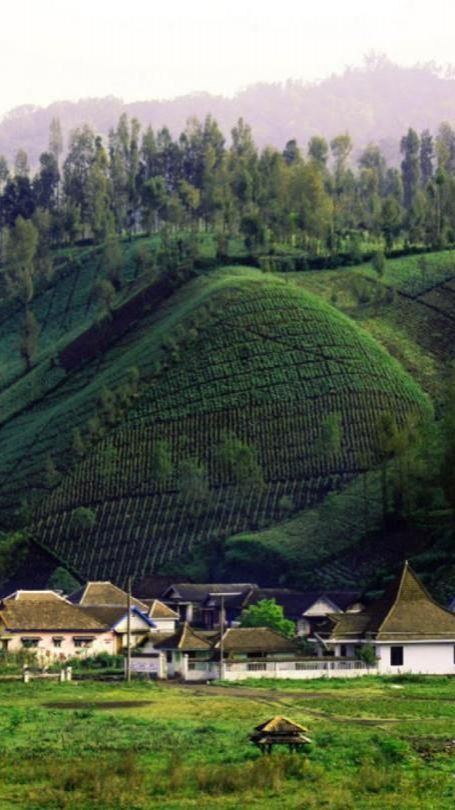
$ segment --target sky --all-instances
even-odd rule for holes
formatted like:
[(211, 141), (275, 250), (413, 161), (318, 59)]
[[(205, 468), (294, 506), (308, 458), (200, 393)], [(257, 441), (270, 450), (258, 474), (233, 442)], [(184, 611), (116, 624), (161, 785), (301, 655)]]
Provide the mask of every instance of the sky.
[(393, 61), (403, 65), (434, 61), (442, 66), (454, 62), (455, 1), (448, 0), (327, 0), (323, 3), (308, 0), (169, 0), (75, 0), (23, 0), (3, 4), (0, 34), (0, 73), (2, 80), (0, 115), (22, 104), (45, 106), (57, 100), (113, 95), (128, 101), (173, 97), (190, 92), (205, 91), (228, 96), (255, 82), (281, 82), (289, 78), (313, 81), (362, 63), (364, 55), (373, 50), (385, 54)]

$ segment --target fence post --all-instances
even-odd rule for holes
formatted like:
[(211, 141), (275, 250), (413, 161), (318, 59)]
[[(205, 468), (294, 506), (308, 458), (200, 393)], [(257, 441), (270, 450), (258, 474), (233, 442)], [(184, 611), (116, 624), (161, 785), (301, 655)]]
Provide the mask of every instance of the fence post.
[(59, 673), (59, 679), (61, 683), (66, 681), (66, 670), (63, 668), (62, 668)]
[(69, 665), (66, 669), (66, 680), (70, 682), (72, 681), (72, 667), (70, 666)]
[(30, 673), (28, 668), (25, 664), (23, 667), (23, 682), (25, 683), (29, 683), (30, 681)]

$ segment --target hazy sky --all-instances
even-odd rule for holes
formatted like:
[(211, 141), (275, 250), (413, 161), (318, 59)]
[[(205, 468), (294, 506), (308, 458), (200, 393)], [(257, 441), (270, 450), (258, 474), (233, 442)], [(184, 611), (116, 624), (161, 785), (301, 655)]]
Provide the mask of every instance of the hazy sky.
[(191, 91), (205, 91), (228, 94), (257, 81), (281, 81), (291, 77), (312, 81), (361, 62), (364, 54), (373, 49), (385, 53), (393, 60), (405, 65), (434, 60), (440, 64), (454, 62), (455, 1), (448, 0), (327, 0), (323, 3), (310, 0), (170, 0), (165, 9), (165, 0), (25, 0), (15, 5), (10, 0), (3, 4), (0, 34), (0, 73), (2, 80), (0, 114), (22, 104), (45, 105), (55, 100), (93, 96), (116, 95), (128, 101), (151, 98), (168, 98)]

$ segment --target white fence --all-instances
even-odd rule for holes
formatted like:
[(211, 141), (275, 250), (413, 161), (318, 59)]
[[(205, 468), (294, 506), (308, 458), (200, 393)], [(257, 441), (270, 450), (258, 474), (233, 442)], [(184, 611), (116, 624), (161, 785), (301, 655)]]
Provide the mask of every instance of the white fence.
[[(378, 670), (376, 666), (368, 666), (363, 662), (356, 659), (321, 659), (279, 660), (262, 659), (250, 660), (246, 659), (233, 661), (228, 659), (223, 662), (224, 680), (231, 681), (237, 681), (252, 678), (307, 679), (325, 677), (330, 678), (343, 677), (357, 677), (369, 674), (377, 674)], [(220, 678), (220, 663), (213, 661), (203, 661), (191, 660), (184, 656), (185, 661), (181, 673), (184, 680), (193, 681), (205, 681)]]
[(310, 660), (272, 661), (249, 661), (225, 662), (225, 679), (235, 681), (251, 678), (306, 679), (325, 677), (332, 678), (358, 677), (364, 675), (377, 673), (377, 667), (371, 667), (358, 660), (336, 660), (326, 659)]

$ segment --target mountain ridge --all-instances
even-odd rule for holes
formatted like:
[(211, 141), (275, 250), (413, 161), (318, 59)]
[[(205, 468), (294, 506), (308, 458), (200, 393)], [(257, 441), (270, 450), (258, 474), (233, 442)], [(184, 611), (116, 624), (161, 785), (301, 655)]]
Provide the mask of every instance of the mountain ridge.
[(126, 102), (114, 95), (76, 101), (56, 101), (46, 107), (20, 106), (7, 113), (0, 122), (0, 151), (10, 162), (19, 148), (25, 149), (33, 166), (37, 165), (39, 156), (47, 147), (49, 125), (53, 117), (60, 117), (65, 143), (70, 131), (85, 122), (104, 135), (115, 125), (122, 113), (138, 118), (144, 129), (149, 125), (156, 129), (166, 126), (175, 135), (183, 129), (188, 118), (195, 117), (202, 119), (209, 114), (217, 120), (226, 137), (241, 116), (251, 125), (254, 138), (260, 148), (270, 145), (283, 148), (287, 140), (294, 137), (303, 147), (314, 134), (330, 139), (341, 132), (348, 131), (358, 152), (371, 141), (378, 143), (389, 161), (397, 163), (400, 137), (410, 128), (435, 130), (444, 121), (455, 122), (455, 79), (442, 76), (431, 66), (400, 67), (385, 59), (367, 60), (364, 66), (346, 69), (343, 73), (312, 83), (290, 79), (284, 83), (259, 83), (241, 90), (231, 98), (200, 91), (171, 99), (149, 100)]

